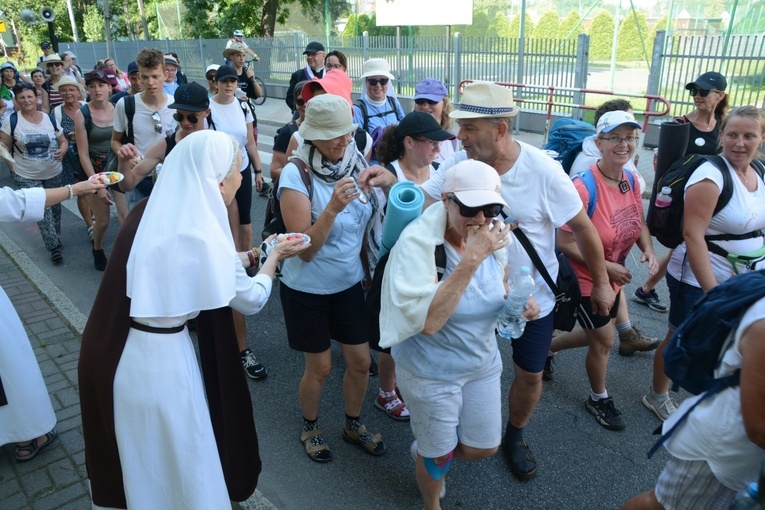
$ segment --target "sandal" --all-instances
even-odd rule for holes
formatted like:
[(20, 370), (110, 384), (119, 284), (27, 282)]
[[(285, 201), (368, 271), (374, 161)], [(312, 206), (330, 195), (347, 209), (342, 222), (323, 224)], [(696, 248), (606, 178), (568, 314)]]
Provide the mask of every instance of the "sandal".
[(398, 421), (410, 421), (410, 413), (402, 399), (398, 395), (396, 392), (391, 392), (392, 396), (385, 396), (381, 390), (373, 405), (378, 409), (386, 413), (391, 418)]
[[(33, 459), (45, 448), (54, 442), (57, 437), (57, 431), (54, 429), (45, 434), (46, 442), (39, 446), (37, 437), (25, 445), (17, 445), (15, 452), (15, 458), (18, 463), (21, 463), (29, 461)], [(26, 455), (20, 455), (20, 453), (26, 453)]]
[(521, 440), (508, 444), (503, 444), (503, 449), (509, 463), (510, 469), (514, 476), (521, 481), (527, 481), (535, 476), (537, 469), (537, 464), (536, 459), (525, 440)]
[(324, 463), (332, 460), (332, 455), (328, 445), (324, 443), (322, 433), (320, 429), (315, 429), (308, 431), (302, 430), (300, 437), (300, 441), (303, 445), (307, 456), (312, 460), (319, 463)]
[(359, 446), (367, 453), (371, 455), (378, 456), (385, 454), (385, 447), (380, 433), (373, 435), (367, 431), (365, 425), (360, 425), (356, 432), (344, 427), (343, 433), (343, 439), (347, 442)]

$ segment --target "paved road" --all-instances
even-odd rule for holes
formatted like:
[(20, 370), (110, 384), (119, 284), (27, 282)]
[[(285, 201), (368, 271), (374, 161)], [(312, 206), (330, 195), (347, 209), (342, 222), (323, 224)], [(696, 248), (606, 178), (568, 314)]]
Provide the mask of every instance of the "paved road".
[[(650, 462), (645, 455), (655, 439), (651, 434), (658, 422), (638, 401), (649, 385), (652, 355), (643, 353), (630, 358), (619, 357), (615, 349), (610, 361), (608, 387), (629, 424), (624, 432), (610, 432), (599, 426), (583, 407), (588, 390), (584, 369), (584, 350), (565, 352), (557, 357), (555, 382), (546, 383), (542, 399), (527, 430), (527, 438), (539, 460), (539, 475), (523, 485), (512, 478), (501, 455), (473, 464), (456, 462), (449, 473), (444, 509), (551, 509), (617, 508), (629, 497), (652, 486), (666, 458), (662, 451)], [(264, 311), (247, 319), (250, 345), (270, 370), (268, 380), (250, 383), (263, 463), (259, 486), (261, 496), (243, 504), (244, 508), (313, 509), (414, 509), (422, 507), (414, 480), (409, 448), (412, 437), (408, 424), (390, 420), (372, 406), (377, 380), (372, 378), (362, 417), (371, 431), (381, 431), (389, 450), (385, 456), (375, 459), (341, 440), (343, 417), (341, 386), (343, 363), (338, 350), (333, 350), (333, 371), (326, 384), (319, 419), (336, 458), (326, 466), (308, 461), (298, 440), (300, 418), (296, 388), (302, 372), (303, 357), (287, 347), (277, 288)], [(0, 282), (14, 301), (31, 336), (59, 417), (60, 442), (26, 466), (14, 463), (10, 444), (0, 449), (0, 508), (88, 508), (76, 386), (77, 341), (102, 276), (93, 269), (86, 229), (74, 210), (67, 209), (63, 214), (64, 265), (52, 266), (35, 225), (0, 225)], [(275, 127), (285, 121), (283, 103), (268, 101), (260, 111), (261, 150), (267, 154)], [(633, 322), (651, 336), (664, 336), (667, 316), (630, 301)], [(635, 277), (626, 290), (629, 296), (647, 275), (636, 254), (626, 262)], [(509, 345), (500, 344), (505, 368), (501, 382), (505, 394), (513, 377)], [(253, 209), (256, 224), (262, 216), (266, 200), (255, 195)], [(117, 229), (116, 219), (109, 228), (106, 246), (111, 246)], [(669, 301), (664, 284), (658, 288), (662, 300)], [(520, 138), (538, 144), (540, 138), (521, 134)], [(12, 184), (6, 173), (0, 177), (0, 185)], [(641, 168), (650, 158), (650, 152), (641, 156)]]

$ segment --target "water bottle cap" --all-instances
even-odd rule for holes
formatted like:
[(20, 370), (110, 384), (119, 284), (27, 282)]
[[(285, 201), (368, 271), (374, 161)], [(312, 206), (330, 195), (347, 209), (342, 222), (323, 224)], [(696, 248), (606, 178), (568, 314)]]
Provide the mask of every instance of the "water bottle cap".
[(521, 266), (520, 269), (520, 274), (525, 275), (530, 275), (531, 273), (531, 271), (529, 267), (527, 266)]
[(751, 482), (748, 487), (747, 490), (752, 499), (758, 499), (758, 483), (756, 482)]
[(663, 194), (670, 195), (672, 190), (670, 187), (666, 186), (664, 186), (663, 188), (662, 186), (661, 193)]

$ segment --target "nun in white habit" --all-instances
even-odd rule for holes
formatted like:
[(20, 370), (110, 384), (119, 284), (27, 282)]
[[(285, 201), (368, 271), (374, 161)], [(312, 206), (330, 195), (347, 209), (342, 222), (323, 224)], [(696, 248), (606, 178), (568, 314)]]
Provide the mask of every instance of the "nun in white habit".
[(233, 139), (224, 133), (206, 130), (189, 135), (169, 154), (137, 230), (127, 263), (127, 294), (130, 299), (131, 326), (114, 378), (114, 425), (128, 508), (230, 509), (230, 505), (196, 357), (185, 323), (202, 311), (229, 306), (246, 315), (257, 313), (265, 304), (270, 294), (276, 263), (307, 248), (296, 241), (280, 244), (272, 250), (257, 276), (249, 278), (235, 247), (228, 223), (227, 209), (241, 182), (239, 149)]

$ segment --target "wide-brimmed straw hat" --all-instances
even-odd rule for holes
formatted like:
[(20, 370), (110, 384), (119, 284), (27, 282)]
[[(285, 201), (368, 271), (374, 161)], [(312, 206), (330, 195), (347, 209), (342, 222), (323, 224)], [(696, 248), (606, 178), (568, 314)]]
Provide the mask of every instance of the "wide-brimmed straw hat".
[(501, 193), (501, 183), (500, 178), (495, 169), (487, 164), (476, 160), (466, 160), (455, 165), (447, 170), (444, 177), (443, 193), (453, 193), (461, 203), (469, 207), (479, 207), (492, 204), (498, 204), (507, 205)]
[(46, 57), (45, 58), (45, 63), (46, 67), (49, 66), (54, 63), (59, 63), (63, 64), (63, 62), (59, 55), (55, 53), (52, 53)]
[(351, 110), (346, 100), (339, 96), (327, 94), (314, 97), (307, 103), (306, 108), (305, 120), (301, 123), (298, 132), (305, 140), (330, 140), (355, 131), (358, 127), (353, 121)]
[(392, 80), (396, 79), (390, 72), (390, 68), (388, 63), (385, 59), (379, 58), (374, 58), (368, 60), (363, 63), (361, 79), (374, 76), (385, 76)]
[(223, 51), (223, 57), (230, 60), (230, 56), (235, 53), (240, 53), (245, 54), (246, 52), (244, 45), (238, 43), (234, 43)]
[(465, 85), (459, 109), (450, 113), (450, 117), (454, 119), (508, 117), (514, 117), (520, 110), (515, 104), (511, 89), (491, 82), (473, 82)]
[(72, 85), (77, 87), (80, 91), (84, 93), (85, 89), (81, 83), (80, 83), (74, 78), (70, 76), (64, 76), (52, 87), (58, 92), (62, 86)]

